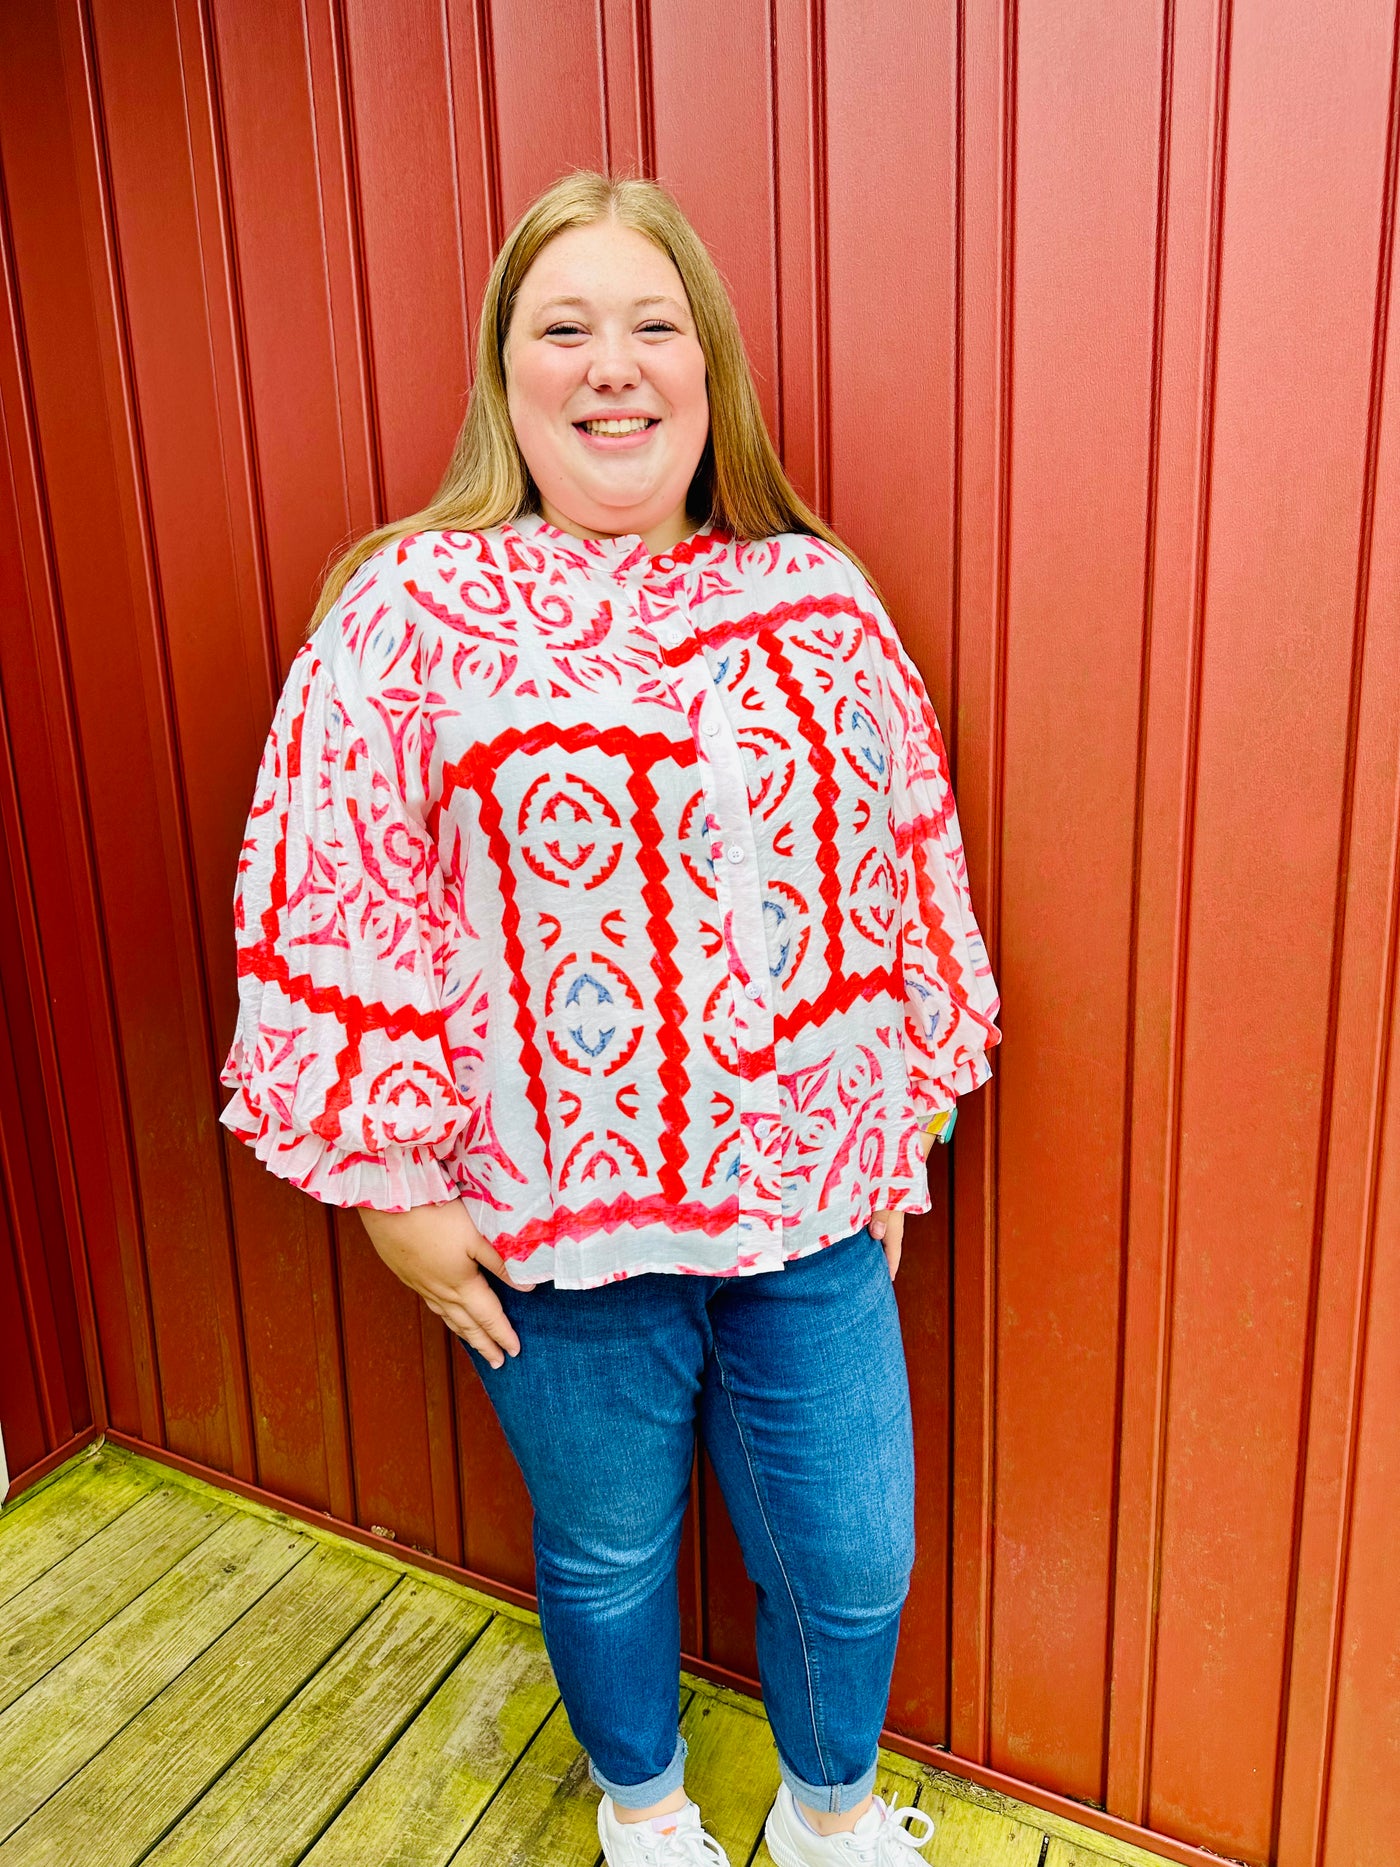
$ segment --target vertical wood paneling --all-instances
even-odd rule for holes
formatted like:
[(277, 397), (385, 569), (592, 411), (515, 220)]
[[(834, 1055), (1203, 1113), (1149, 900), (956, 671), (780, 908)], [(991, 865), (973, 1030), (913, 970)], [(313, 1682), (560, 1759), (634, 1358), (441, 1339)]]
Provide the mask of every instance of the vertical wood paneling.
[(707, 1454), (700, 1459), (701, 1494), (703, 1499), (703, 1561), (707, 1595), (704, 1656), (730, 1673), (749, 1679), (757, 1677), (757, 1663), (754, 1614), (755, 1593), (745, 1573), (741, 1549), (723, 1501), (718, 1479)]
[(898, 1286), (912, 1409), (919, 1435), (916, 1486), (916, 1560), (903, 1618), (889, 1707), (890, 1727), (929, 1743), (948, 1744), (950, 1635), (948, 1605), (951, 1580), (948, 1530), (952, 1511), (950, 1378), (951, 1360), (951, 1255), (949, 1243), (949, 1186), (945, 1161), (936, 1158), (930, 1165), (929, 1180), (933, 1204), (930, 1215), (908, 1226)]
[[(133, 1173), (139, 1155), (128, 1091), (116, 1053), (116, 1029), (130, 1038), (129, 1060), (149, 1057), (160, 1077), (167, 1020), (160, 1005), (143, 1018), (139, 999), (178, 990), (183, 968), (161, 902), (163, 822), (151, 771), (135, 580), (142, 568), (128, 460), (121, 455), (120, 352), (105, 260), (101, 173), (91, 139), (80, 136), (88, 99), (80, 23), (34, 8), (5, 11), (0, 106), (9, 231), (17, 283), (15, 361), (6, 415), (12, 458), (20, 468), (20, 534), (28, 580), (34, 647), (8, 632), (9, 673), (33, 672), (28, 698), (47, 713), (55, 741), (54, 795), (69, 805), (68, 754), (81, 778), (62, 828), (71, 839), (68, 874), (49, 889), (47, 928), (60, 978), (89, 1014), (68, 1019), (64, 1090), (76, 1129), (94, 1150), (110, 1189), (108, 1213), (88, 1202), (94, 1290), (112, 1365), (113, 1419), (160, 1438), (166, 1428), (156, 1378), (145, 1259)], [(32, 795), (25, 802), (30, 846), (41, 849), (46, 822)], [(161, 1145), (176, 1146), (188, 1119), (179, 1107)], [(216, 1382), (202, 1394), (205, 1410), (217, 1418), (223, 1406)], [(43, 463), (22, 460), (29, 424), (36, 434)], [(171, 1390), (178, 1418), (183, 1376), (177, 1366)], [(77, 953), (63, 950), (71, 928)], [(181, 1075), (178, 1049), (169, 1076)], [(89, 271), (95, 236), (98, 267)]]
[[(303, 635), (321, 568), (335, 544), (373, 521), (367, 462), (347, 441), (337, 320), (349, 326), (351, 359), (357, 358), (357, 311), (353, 292), (335, 283), (330, 226), (343, 221), (344, 172), (339, 162), (318, 172), (313, 60), (303, 11), (280, 0), (253, 8), (221, 7), (214, 20), (219, 86), (216, 126), (228, 180), (227, 217), (238, 265), (239, 355), (249, 434), (237, 475), (256, 495), (254, 562), (262, 574), (261, 605), (248, 619), (259, 630), (261, 677), (247, 704), (252, 737), (263, 736), (286, 667)], [(259, 1473), (268, 1488), (346, 1516), (354, 1514), (328, 1217), (260, 1168), (240, 1145), (227, 1151)], [(358, 371), (352, 367), (347, 406), (365, 407)], [(222, 914), (211, 931), (222, 943), (227, 936)], [(363, 434), (363, 419), (349, 424), (350, 441)]]
[(604, 109), (605, 165), (609, 173), (643, 175), (654, 171), (651, 129), (650, 55), (646, 0), (602, 0), (598, 10), (601, 24)]
[(1160, 18), (1155, 8), (1111, 9), (1087, 3), (1022, 13), (1017, 34), (1015, 154), (1016, 238), (1012, 460), (1005, 540), (1008, 563), (1000, 982), (1018, 1033), (1000, 1069), (996, 1526), (991, 1760), (1012, 1775), (1034, 1766), (1052, 1787), (1086, 1801), (1101, 1796), (1112, 1546), (1130, 952), (1138, 771), (1158, 179)]
[[(318, 160), (319, 115), (334, 114), (333, 99), (316, 96), (312, 84), (313, 56), (304, 9), (293, 0), (219, 3), (214, 12), (220, 90), (219, 114), (239, 277), (238, 313), (250, 405), (260, 415), (252, 439), (261, 535), (278, 658), (268, 677), (269, 703), (304, 629), (331, 546), (374, 520), (364, 465), (346, 445), (346, 417), (336, 339), (338, 317), (356, 336), (354, 302), (339, 303), (328, 246), (332, 224), (344, 219), (345, 180), (339, 164)], [(352, 370), (351, 397), (360, 399)]]
[(469, 343), (462, 265), (450, 53), (440, 0), (401, 0), (391, 8), (366, 0), (345, 0), (345, 83), (351, 111), (351, 133), (380, 483), (376, 517), (410, 511), (426, 502), (438, 483), (463, 413)]
[(1346, 1862), (1384, 1859), (1400, 1824), (1400, 1776), (1396, 1771), (1396, 1682), (1400, 1672), (1400, 1643), (1395, 1612), (1394, 1552), (1400, 1528), (1400, 1379), (1392, 1349), (1400, 1323), (1400, 1253), (1393, 1242), (1400, 1234), (1400, 1100), (1395, 1087), (1395, 1060), (1400, 1041), (1395, 983), (1400, 917), (1392, 869), (1390, 948), (1387, 965), (1390, 1000), (1381, 1078), (1383, 1128), (1365, 1278), (1359, 1288), (1367, 1308), (1358, 1321), (1356, 1398), (1353, 1419), (1357, 1442), (1347, 1495), (1348, 1516), (1343, 1575), (1345, 1590), (1333, 1658), (1336, 1680), (1330, 1744), (1326, 1753), (1323, 1848), (1309, 1857), (1339, 1867)]
[[(972, 885), (1005, 1000), (995, 1082), (968, 1103), (898, 1284), (918, 1430), (920, 1554), (890, 1701), (893, 1730), (1234, 1857), (1308, 1867), (1388, 1859), (1400, 1707), (1393, 1607), (1400, 1303), (1400, 1150), (1392, 1067), (1400, 912), (1400, 433), (1396, 399), (1394, 2), (1217, 0), (1036, 8), (979, 0), (890, 21), (851, 0), (550, 0), (542, 13), (501, 0), (21, 0), (0, 11), (1, 724), (0, 811), (10, 869), (0, 925), (0, 1421), (32, 1467), (92, 1417), (522, 1590), (531, 1583), (530, 1503), (469, 1361), (379, 1262), (354, 1215), (330, 1215), (267, 1174), (214, 1124), (234, 992), (229, 901), (242, 822), (269, 715), (328, 557), (348, 538), (431, 494), (461, 416), (481, 287), (500, 236), (539, 188), (575, 164), (661, 174), (694, 218), (732, 288), (769, 419), (796, 481), (869, 561), (928, 680), (953, 752)], [(713, 1479), (700, 1470), (683, 1559), (684, 1638), (702, 1660), (753, 1674), (752, 1591)]]
[[(248, 509), (233, 478), (238, 425), (216, 207), (200, 197), (198, 117), (184, 110), (186, 90), (204, 91), (195, 45), (190, 73), (175, 9), (121, 17), (102, 4), (93, 8), (89, 67), (104, 123), (122, 334), (120, 377), (126, 443), (132, 452), (134, 543), (141, 553), (138, 632), (150, 743), (150, 776), (164, 844), (164, 868), (142, 865), (164, 897), (149, 904), (166, 922), (173, 966), (168, 974), (137, 967), (135, 950), (121, 954), (115, 970), (132, 996), (124, 1036), (134, 1131), (140, 1153), (153, 1310), (170, 1431), (180, 1451), (254, 1475), (242, 1326), (214, 1093), (216, 1028), (226, 1028), (235, 1007), (222, 935), (243, 826), (224, 774), (256, 760), (267, 665), (246, 533)], [(121, 750), (114, 721), (93, 719), (90, 736)], [(94, 616), (89, 650), (95, 661), (101, 646)], [(92, 708), (103, 704), (95, 665)]]
[[(1376, 1725), (1357, 1716), (1384, 1700), (1383, 1673), (1364, 1674), (1358, 1692), (1346, 1628), (1385, 1663), (1386, 1638), (1358, 1633), (1394, 1582), (1376, 1567), (1376, 1550), (1395, 1545), (1394, 1488), (1364, 1490), (1397, 1468), (1376, 1423), (1396, 1410), (1396, 1359), (1381, 1348), (1393, 1310), (1395, 1208), (1386, 1208), (1382, 1166), (1388, 1116), (1393, 1116), (1393, 1036), (1400, 901), (1400, 398), (1400, 299), (1395, 290), (1397, 164), (1400, 160), (1400, 102), (1395, 84), (1400, 45), (1393, 45), (1386, 205), (1379, 258), (1365, 525), (1358, 552), (1356, 715), (1337, 989), (1335, 1067), (1332, 1082), (1306, 1448), (1277, 1847), (1280, 1866), (1368, 1857), (1400, 1823), (1400, 1782), (1368, 1748)], [(1342, 1773), (1332, 1778), (1334, 1748)]]
[(359, 1520), (364, 1527), (381, 1526), (407, 1545), (432, 1550), (435, 1531), (433, 1461), (419, 1300), (383, 1269), (354, 1213), (336, 1212), (335, 1219), (346, 1374)]
[(454, 1351), (453, 1385), (456, 1410), (464, 1526), (464, 1562), (469, 1569), (527, 1591), (533, 1587), (530, 1499), (488, 1397), (464, 1350)]
[[(64, 1228), (57, 1179), (56, 1147), (47, 1123), (33, 1002), (25, 967), (21, 928), (23, 872), (12, 846), (0, 882), (0, 1202), (4, 1209), (12, 1267), (13, 1297), (5, 1305), (11, 1377), (22, 1381), (25, 1361), (32, 1360), (45, 1453), (70, 1440), (91, 1420), (77, 1321), (77, 1308), (70, 1265), (62, 1248), (46, 1250), (45, 1240), (62, 1241)], [(23, 1447), (16, 1456), (15, 1470), (24, 1470)], [(17, 1335), (27, 1339), (29, 1353), (20, 1344)]]
[(929, 9), (911, 20), (910, 30), (892, 36), (871, 9), (842, 0), (827, 0), (824, 50), (827, 214), (824, 290), (830, 359), (825, 431), (831, 471), (827, 502), (832, 521), (872, 566), (951, 735), (957, 366), (956, 194), (957, 50), (953, 10)]
[[(872, 569), (928, 684), (950, 741), (954, 727), (957, 341), (956, 206), (958, 44), (954, 10), (921, 12), (897, 35), (885, 30), (877, 10), (827, 0), (820, 62), (823, 176), (817, 199), (826, 203), (819, 308), (825, 316), (826, 373), (822, 455), (824, 508)], [(931, 1165), (932, 1214), (910, 1223), (901, 1295), (913, 1400), (921, 1432), (917, 1560), (891, 1705), (892, 1722), (927, 1741), (947, 1742), (948, 1712), (949, 1185), (941, 1154)]]
[[(773, 153), (772, 24), (770, 0), (674, 0), (650, 6), (650, 60), (656, 175), (677, 193), (715, 258), (735, 304), (767, 423), (777, 428), (776, 205)], [(719, 120), (730, 126), (727, 134), (717, 138), (712, 127)]]
[(1153, 431), (1141, 764), (1136, 855), (1131, 1098), (1126, 1170), (1128, 1176), (1110, 1705), (1105, 1798), (1108, 1808), (1137, 1822), (1146, 1820), (1155, 1681), (1156, 1628), (1174, 1263), (1182, 1002), (1189, 898), (1202, 606), (1206, 561), (1228, 63), (1230, 0), (1171, 0), (1164, 30)]
[[(46, 480), (81, 457), (81, 413), (88, 393), (100, 404), (100, 369), (87, 323), (74, 320), (67, 363), (74, 400), (51, 406), (42, 454), (26, 319), (65, 318), (68, 283), (83, 276), (80, 178), (69, 136), (60, 38), (50, 21), (0, 14), (0, 170), (6, 183), (0, 249), (5, 300), (5, 341), (0, 353), (0, 401), (6, 441), (0, 517), (6, 626), (0, 645), (27, 870), (43, 944), (43, 966), (55, 1051), (50, 1068), (49, 1107), (56, 1134), (63, 1136), (65, 1112), (84, 1144), (66, 1155), (66, 1230), (76, 1253), (84, 1235), (90, 1247), (86, 1263), (96, 1322), (86, 1333), (91, 1390), (102, 1418), (159, 1440), (162, 1428), (127, 1125), (113, 1043), (105, 942), (92, 884), (93, 851), (60, 609), (58, 544)], [(20, 310), (15, 225), (29, 223), (28, 202), (48, 185), (48, 242), (25, 242), (27, 301)], [(91, 500), (98, 537), (112, 507), (106, 484)], [(17, 110), (22, 98), (24, 135), (17, 134)], [(78, 442), (66, 451), (65, 433)]]
[[(505, 226), (510, 226), (539, 191), (563, 172), (575, 166), (597, 167), (604, 157), (606, 87), (609, 75), (634, 64), (625, 36), (616, 30), (605, 47), (599, 36), (600, 9), (595, 0), (546, 0), (528, 9), (500, 0), (489, 0), (501, 204)], [(616, 98), (624, 148), (627, 141), (625, 88)], [(617, 7), (607, 10), (608, 24), (620, 26)]]
[(14, 1477), (36, 1466), (90, 1425), (93, 1414), (78, 1327), (78, 1308), (72, 1268), (63, 1246), (65, 1229), (58, 1146), (49, 1125), (43, 1063), (42, 997), (36, 997), (28, 974), (25, 931), (33, 931), (24, 850), (18, 826), (9, 725), (0, 711), (0, 806), (4, 859), (0, 874), (0, 1421), (5, 1427), (7, 1468)]
[[(1009, 487), (1013, 335), (1010, 320), (1014, 266), (1015, 0), (966, 0), (960, 11), (959, 73), (958, 364), (954, 726), (959, 810), (971, 882), (994, 974), (1001, 976), (1002, 700), (1007, 620), (1006, 510)], [(952, 1749), (980, 1763), (988, 1762), (991, 1732), (993, 1521), (996, 1456), (997, 1174), (1000, 1071), (960, 1116), (954, 1159), (952, 1437), (953, 1489), (949, 1731)]]
[[(13, 1478), (39, 1463), (95, 1419), (107, 1419), (107, 1387), (96, 1348), (91, 1286), (81, 1251), (64, 1248), (78, 1240), (77, 1196), (64, 1122), (33, 876), (26, 843), (11, 715), (27, 694), (20, 628), (0, 648), (0, 844), (4, 857), (0, 888), (0, 1158), (6, 1235), (0, 1308), (0, 1422), (12, 1423), (7, 1463)], [(17, 619), (26, 609), (19, 550), (18, 470), (29, 466), (27, 421), (16, 434), (9, 424), (16, 397), (0, 392), (0, 437), (20, 445), (0, 447), (0, 598)], [(2, 196), (0, 192), (0, 268), (8, 293), (11, 271)], [(20, 744), (33, 745), (33, 721), (26, 721)], [(17, 387), (5, 370), (4, 390)]]
[[(1224, 224), (1187, 990), (1184, 1010), (1178, 1224), (1150, 1809), (1154, 1822), (1253, 1861), (1269, 1857), (1273, 1835), (1282, 1694), (1286, 1691), (1295, 1531), (1325, 1089), (1330, 1063), (1335, 918), (1352, 684), (1356, 574), (1362, 522), (1394, 8), (1378, 4), (1297, 16), (1286, 43), (1267, 8), (1235, 7), (1230, 58), (1230, 134)], [(1202, 1751), (1195, 1732), (1228, 1731), (1228, 1740)]]
[(827, 393), (826, 343), (829, 321), (826, 311), (826, 63), (821, 0), (774, 0), (772, 60), (778, 271), (776, 313), (778, 424), (773, 433), (788, 473), (803, 498), (819, 510), (827, 510), (829, 469), (825, 444), (824, 399)]

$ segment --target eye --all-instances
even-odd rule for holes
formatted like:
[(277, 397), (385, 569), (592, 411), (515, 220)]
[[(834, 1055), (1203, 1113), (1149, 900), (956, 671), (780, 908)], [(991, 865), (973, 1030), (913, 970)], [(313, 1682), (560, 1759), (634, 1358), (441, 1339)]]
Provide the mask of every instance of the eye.
[(659, 330), (673, 332), (678, 328), (666, 320), (651, 320), (640, 328), (647, 330)]
[(565, 335), (584, 334), (581, 326), (571, 323), (561, 323), (554, 324), (547, 328), (545, 335), (554, 335), (558, 334)]

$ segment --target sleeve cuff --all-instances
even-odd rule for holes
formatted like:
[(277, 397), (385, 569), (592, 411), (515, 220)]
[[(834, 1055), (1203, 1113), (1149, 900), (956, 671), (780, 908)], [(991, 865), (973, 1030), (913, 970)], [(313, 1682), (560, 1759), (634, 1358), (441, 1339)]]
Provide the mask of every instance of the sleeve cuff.
[(942, 1077), (923, 1077), (911, 1082), (911, 1094), (920, 1128), (924, 1128), (937, 1115), (955, 1109), (959, 1098), (974, 1091), (990, 1079), (993, 1070), (987, 1052), (977, 1052), (965, 1058), (949, 1075)]
[(341, 1207), (365, 1207), (394, 1213), (423, 1205), (449, 1202), (459, 1197), (440, 1160), (426, 1147), (393, 1148), (379, 1154), (342, 1152), (314, 1137), (285, 1127), (274, 1118), (258, 1113), (239, 1088), (219, 1116), (222, 1124), (253, 1149), (259, 1160), (270, 1170), (323, 1203)]

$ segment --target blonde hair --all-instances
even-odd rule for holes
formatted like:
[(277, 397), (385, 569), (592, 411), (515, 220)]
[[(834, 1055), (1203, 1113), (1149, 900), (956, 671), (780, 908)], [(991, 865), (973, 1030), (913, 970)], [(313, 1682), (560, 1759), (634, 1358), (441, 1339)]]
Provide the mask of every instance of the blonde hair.
[(710, 432), (688, 495), (687, 509), (701, 522), (750, 541), (789, 531), (813, 533), (844, 554), (879, 592), (859, 559), (801, 499), (787, 477), (765, 426), (733, 306), (714, 261), (674, 198), (656, 181), (576, 169), (543, 191), (512, 228), (494, 261), (485, 289), (478, 337), (476, 375), (446, 473), (431, 502), (418, 512), (381, 526), (360, 539), (333, 562), (323, 582), (310, 627), (314, 629), (364, 562), (385, 544), (424, 530), (482, 530), (540, 509), (538, 493), (521, 453), (508, 408), (503, 352), (521, 283), (544, 246), (565, 230), (611, 219), (644, 235), (672, 260), (683, 282), (706, 365)]

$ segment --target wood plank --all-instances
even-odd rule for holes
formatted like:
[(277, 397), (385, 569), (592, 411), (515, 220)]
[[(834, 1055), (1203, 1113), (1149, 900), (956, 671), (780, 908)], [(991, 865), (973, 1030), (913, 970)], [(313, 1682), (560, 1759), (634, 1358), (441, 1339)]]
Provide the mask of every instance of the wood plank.
[(0, 1643), (0, 1711), (12, 1702), (232, 1516), (228, 1508), (198, 1500), (183, 1491), (164, 1488), (144, 1496), (31, 1583), (6, 1605)]
[(153, 1867), (291, 1867), (338, 1812), (490, 1618), (484, 1610), (456, 1599), (435, 1582), (404, 1578), (146, 1859)]
[(937, 1827), (923, 1854), (930, 1867), (1038, 1867), (1044, 1838), (1040, 1827), (1005, 1813), (970, 1802), (928, 1780), (919, 1799), (919, 1808), (934, 1818)]
[(587, 1757), (572, 1733), (562, 1702), (553, 1712), (451, 1862), (455, 1867), (595, 1867), (602, 1857), (597, 1832), (598, 1793), (588, 1774)]
[(200, 1653), (315, 1545), (289, 1529), (273, 1533), (259, 1520), (237, 1514), (0, 1715), (0, 1840), (17, 1827), (172, 1681)]
[(1100, 1866), (1105, 1858), (1120, 1867), (1162, 1867), (1162, 1856), (1128, 1841), (1119, 1839), (1078, 1823), (1069, 1818), (1019, 1802), (997, 1791), (943, 1770), (925, 1769), (926, 1781), (951, 1801), (965, 1803), (1004, 1815), (1016, 1822), (1033, 1827), (1052, 1841), (1058, 1838), (1098, 1858)]
[[(314, 1548), (188, 1665), (176, 1678), (0, 1847), (3, 1867), (51, 1867), (56, 1860), (101, 1861), (103, 1867), (127, 1867), (146, 1853), (273, 1718), (398, 1580), (392, 1571), (348, 1551)], [(260, 1542), (273, 1534), (258, 1524)]]
[(0, 1509), (0, 1603), (4, 1603), (128, 1509), (156, 1483), (110, 1448), (105, 1446), (72, 1461), (44, 1483)]
[(521, 1621), (497, 1615), (305, 1859), (304, 1867), (408, 1867), (444, 1867), (557, 1702), (557, 1692), (540, 1633)]
[(924, 1788), (924, 1775), (914, 1763), (893, 1753), (882, 1750), (879, 1754), (875, 1792), (888, 1802), (892, 1802), (897, 1795), (900, 1805), (917, 1804)]
[(780, 1784), (777, 1755), (768, 1721), (758, 1706), (748, 1704), (737, 1695), (704, 1687), (696, 1691), (680, 1723), (689, 1748), (686, 1769), (686, 1791), (700, 1806), (706, 1829), (720, 1842), (736, 1867), (748, 1862), (761, 1837), (764, 1822)]
[(1059, 1836), (1050, 1838), (1043, 1867), (1104, 1867), (1105, 1853), (1078, 1845)]
[[(452, 1583), (425, 1582), (410, 1569), (352, 1550), (330, 1532), (310, 1530), (113, 1446), (83, 1455), (0, 1513), (0, 1601), (11, 1600), (0, 1642), (0, 1831), (0, 1862), (135, 1859), (154, 1843), (156, 1860), (268, 1864), (304, 1858), (310, 1867), (445, 1867), (446, 1862), (596, 1864), (596, 1797), (556, 1693), (536, 1624)], [(277, 1715), (264, 1711), (250, 1745), (200, 1802), (180, 1770), (199, 1733), (168, 1733), (161, 1707), (179, 1714), (185, 1668), (244, 1675), (231, 1635), (252, 1604), (282, 1590), (313, 1553), (374, 1577), (368, 1621), (324, 1667), (305, 1660)], [(876, 1789), (907, 1804), (918, 1793), (940, 1826), (925, 1855), (933, 1867), (1035, 1867), (1046, 1845), (1045, 1867), (1156, 1867), (1157, 1856), (885, 1752)], [(736, 1866), (772, 1867), (760, 1830), (777, 1783), (776, 1756), (760, 1705), (687, 1679), (682, 1720), (692, 1749), (687, 1784)], [(155, 1780), (176, 1806), (149, 1838), (114, 1854), (108, 1809), (138, 1801)], [(239, 1756), (217, 1712), (217, 1681), (206, 1675), (204, 1692), (183, 1689), (186, 1722), (211, 1721), (204, 1747)], [(123, 1781), (100, 1788), (101, 1748), (130, 1748)], [(77, 1812), (73, 1832), (41, 1805), (49, 1797)], [(148, 1734), (136, 1747), (124, 1727), (140, 1713)], [(263, 1644), (285, 1646), (285, 1627), (263, 1628)], [(488, 1619), (490, 1624), (454, 1665), (452, 1659)], [(206, 1538), (182, 1553), (181, 1535)], [(336, 1815), (307, 1855), (318, 1825)]]

